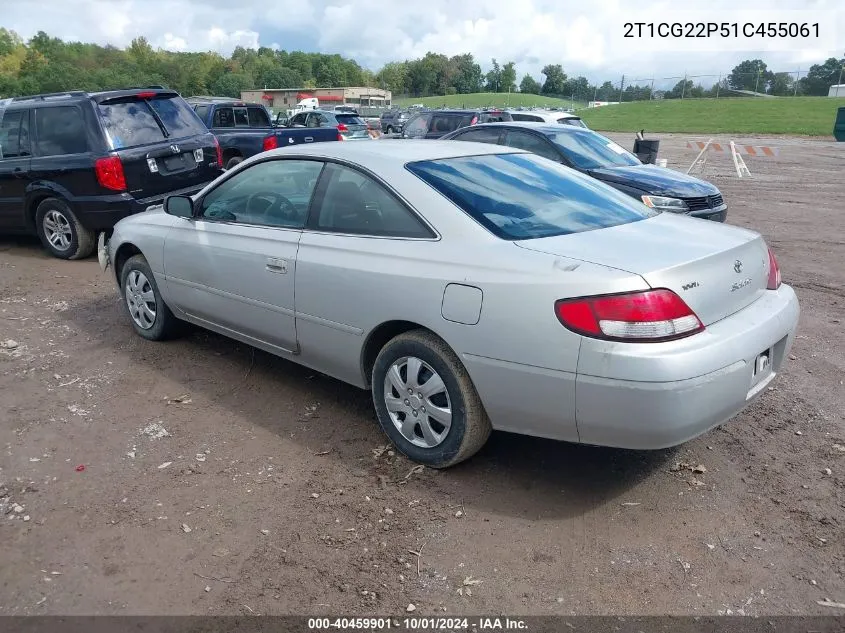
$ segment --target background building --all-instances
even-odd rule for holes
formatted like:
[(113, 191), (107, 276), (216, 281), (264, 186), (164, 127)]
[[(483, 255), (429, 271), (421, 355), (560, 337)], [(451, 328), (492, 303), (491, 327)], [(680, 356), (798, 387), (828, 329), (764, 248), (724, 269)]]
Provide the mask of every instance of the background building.
[(241, 99), (246, 102), (261, 103), (272, 110), (285, 110), (292, 109), (300, 100), (308, 98), (317, 98), (321, 107), (329, 107), (346, 104), (364, 107), (389, 107), (391, 103), (391, 91), (377, 88), (359, 87), (339, 87), (341, 88), (291, 89), (270, 89), (241, 91)]

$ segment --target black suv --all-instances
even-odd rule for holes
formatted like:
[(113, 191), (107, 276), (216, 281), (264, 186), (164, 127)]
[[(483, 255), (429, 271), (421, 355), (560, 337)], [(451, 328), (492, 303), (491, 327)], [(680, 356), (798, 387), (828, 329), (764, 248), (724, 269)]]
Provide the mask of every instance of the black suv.
[(412, 111), (392, 109), (382, 113), (380, 119), (380, 125), (382, 133), (388, 134), (401, 133), (408, 120), (415, 114)]
[(162, 201), (167, 194), (196, 192), (220, 174), (222, 158), (216, 140), (178, 93), (158, 87), (93, 93), (73, 92), (39, 95), (0, 101), (0, 233), (37, 233), (46, 248), (57, 257), (67, 259), (85, 258), (95, 249), (96, 232), (111, 229), (118, 220)]
[(511, 115), (503, 110), (437, 110), (420, 112), (408, 120), (402, 131), (402, 138), (429, 139), (438, 139), (445, 135), (454, 131), (459, 128), (483, 123), (502, 122), (508, 122), (512, 121)]

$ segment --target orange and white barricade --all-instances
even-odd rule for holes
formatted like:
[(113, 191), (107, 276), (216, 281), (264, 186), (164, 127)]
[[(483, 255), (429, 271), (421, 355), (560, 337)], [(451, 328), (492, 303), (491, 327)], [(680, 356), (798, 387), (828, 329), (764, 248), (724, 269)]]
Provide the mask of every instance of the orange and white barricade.
[(687, 149), (696, 149), (700, 151), (686, 173), (689, 174), (694, 168), (698, 167), (702, 170), (707, 163), (707, 152), (730, 153), (736, 170), (737, 176), (741, 179), (745, 174), (750, 178), (751, 174), (742, 157), (744, 155), (756, 157), (775, 157), (779, 155), (778, 147), (741, 144), (730, 141), (727, 145), (716, 142), (712, 138), (707, 141), (687, 141), (686, 145)]

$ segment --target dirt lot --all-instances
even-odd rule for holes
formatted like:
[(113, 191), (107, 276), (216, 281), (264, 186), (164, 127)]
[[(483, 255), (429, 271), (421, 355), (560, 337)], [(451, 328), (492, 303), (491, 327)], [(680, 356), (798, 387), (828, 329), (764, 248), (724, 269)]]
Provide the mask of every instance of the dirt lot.
[[(472, 461), (445, 472), (421, 471), (386, 449), (367, 393), (199, 329), (179, 342), (149, 344), (132, 333), (110, 278), (100, 273), (96, 261), (64, 262), (46, 257), (33, 240), (0, 240), (0, 342), (12, 338), (18, 346), (0, 352), (0, 511), (10, 510), (0, 521), (0, 614), (399, 614), (412, 602), (419, 613), (596, 614), (842, 614), (816, 601), (845, 601), (845, 283), (845, 147), (818, 141), (779, 138), (780, 158), (747, 160), (754, 179), (738, 181), (726, 156), (711, 158), (707, 176), (719, 185), (731, 207), (729, 222), (762, 231), (779, 256), (785, 280), (798, 290), (803, 313), (792, 361), (763, 398), (730, 424), (675, 450), (647, 453), (591, 448), (498, 433)], [(693, 161), (681, 138), (665, 135), (660, 149), (672, 167)], [(705, 468), (674, 470), (677, 461)], [(633, 135), (613, 135), (629, 148)]]

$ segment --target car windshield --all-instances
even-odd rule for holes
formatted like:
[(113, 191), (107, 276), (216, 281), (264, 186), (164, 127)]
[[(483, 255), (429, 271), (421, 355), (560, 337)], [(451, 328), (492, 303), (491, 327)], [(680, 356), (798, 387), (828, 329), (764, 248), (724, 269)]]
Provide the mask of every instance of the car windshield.
[(334, 116), (339, 124), (350, 125), (365, 125), (365, 123), (357, 114), (351, 114), (339, 113)]
[(515, 153), (511, 154), (494, 154), (408, 163), (407, 169), (437, 190), (498, 237), (509, 240), (520, 240), (570, 234), (635, 222), (657, 214), (644, 205), (602, 183), (563, 166), (532, 154)]
[(112, 149), (128, 148), (162, 141), (166, 139), (176, 139), (208, 133), (205, 126), (187, 103), (177, 96), (170, 96), (146, 99), (131, 96), (107, 101), (99, 105), (99, 112), (110, 141)]
[(598, 169), (607, 167), (640, 165), (641, 163), (638, 158), (613, 141), (597, 133), (585, 129), (577, 132), (559, 132), (548, 136), (557, 145), (567, 159), (575, 166), (582, 169)]

